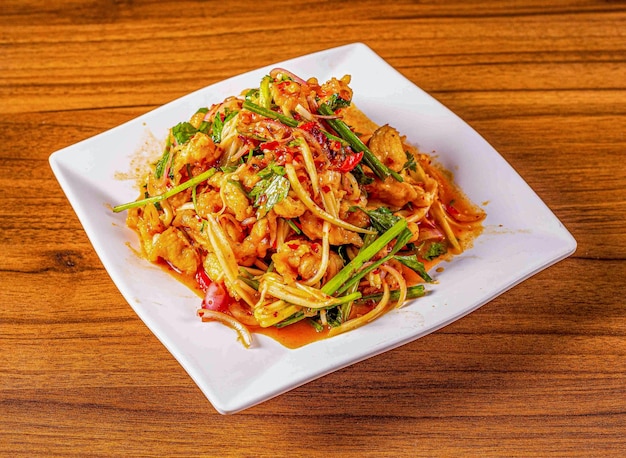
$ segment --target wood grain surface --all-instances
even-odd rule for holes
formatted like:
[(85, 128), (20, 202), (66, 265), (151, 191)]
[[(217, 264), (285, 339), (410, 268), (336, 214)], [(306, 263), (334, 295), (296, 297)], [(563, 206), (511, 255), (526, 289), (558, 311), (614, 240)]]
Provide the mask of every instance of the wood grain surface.
[[(622, 1), (401, 1), (207, 2), (151, 0), (4, 0), (0, 16), (0, 191), (0, 456), (446, 456), (624, 456), (626, 448), (626, 188), (626, 3)], [(526, 281), (466, 317), (422, 339), (327, 376), (231, 417), (218, 414), (181, 367), (134, 313), (110, 280), (48, 166), (52, 152), (107, 130), (189, 92), (249, 70), (308, 53), (354, 42), (364, 42), (407, 77), (449, 107), (487, 139), (533, 188), (578, 240), (576, 254)]]

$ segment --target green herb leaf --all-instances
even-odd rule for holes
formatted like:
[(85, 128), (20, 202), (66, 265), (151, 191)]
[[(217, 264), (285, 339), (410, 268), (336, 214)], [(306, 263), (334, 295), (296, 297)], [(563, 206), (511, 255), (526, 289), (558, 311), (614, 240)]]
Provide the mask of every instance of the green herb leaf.
[(425, 259), (429, 261), (441, 255), (447, 253), (447, 248), (445, 244), (441, 242), (432, 242), (425, 250), (424, 254), (421, 256)]
[(373, 178), (368, 176), (364, 173), (361, 165), (359, 164), (350, 172), (355, 178), (359, 184), (364, 186), (370, 184), (374, 182)]
[(264, 217), (272, 208), (275, 205), (286, 197), (290, 188), (290, 184), (288, 179), (284, 177), (285, 171), (284, 167), (277, 165), (272, 161), (268, 166), (258, 172), (258, 175), (261, 179), (252, 189), (249, 194), (251, 198), (255, 199), (254, 206), (258, 208), (258, 217)]
[(283, 176), (285, 175), (285, 168), (271, 161), (268, 166), (258, 172), (258, 176), (262, 178), (268, 178), (274, 175), (278, 175)]
[(162, 177), (168, 162), (169, 161), (170, 153), (169, 149), (166, 149), (163, 155), (160, 160), (156, 163), (155, 170), (155, 176), (158, 180)]
[(376, 209), (369, 211), (362, 209), (370, 218), (372, 225), (379, 233), (383, 233), (395, 224), (400, 218), (400, 217), (394, 215), (388, 208), (384, 207), (380, 207)]
[(407, 162), (404, 164), (403, 169), (407, 169), (412, 171), (416, 171), (417, 170), (417, 166), (414, 155), (408, 151), (405, 151), (406, 159), (407, 157)]
[(258, 101), (260, 93), (260, 92), (259, 88), (252, 88), (247, 91), (244, 97), (245, 100), (253, 103)]
[(224, 125), (235, 116), (237, 115), (238, 111), (230, 111), (227, 108), (223, 114), (218, 113), (214, 116), (214, 120), (213, 120), (211, 137), (214, 143), (218, 144), (222, 141), (222, 137)]
[(347, 100), (340, 97), (338, 93), (334, 93), (327, 99), (326, 104), (334, 111), (340, 108), (344, 108), (350, 106), (351, 102), (350, 100)]
[(219, 114), (217, 114), (214, 119), (214, 121), (212, 125), (212, 132), (211, 137), (213, 141), (213, 142), (217, 144), (221, 142), (221, 137), (223, 128), (223, 124), (224, 124)]
[(252, 190), (251, 193), (259, 186), (257, 197), (254, 206), (258, 207), (259, 218), (265, 216), (276, 204), (284, 199), (288, 194), (290, 187), (290, 182), (285, 176), (275, 175), (268, 179), (258, 182)]
[[(169, 179), (173, 181), (175, 178), (175, 173), (173, 168), (171, 166), (168, 173), (168, 175)], [(175, 157), (175, 151), (171, 156), (171, 163), (174, 163)]]
[(198, 132), (202, 132), (203, 133), (208, 134), (209, 131), (212, 125), (210, 122), (206, 121), (202, 121), (200, 125), (197, 130)]
[(416, 272), (424, 281), (428, 282), (432, 282), (433, 280), (426, 271), (424, 264), (417, 259), (416, 255), (411, 255), (403, 256), (397, 255), (393, 258)]
[(172, 128), (172, 133), (177, 143), (181, 145), (186, 143), (192, 137), (196, 134), (197, 130), (193, 125), (188, 122), (181, 122)]

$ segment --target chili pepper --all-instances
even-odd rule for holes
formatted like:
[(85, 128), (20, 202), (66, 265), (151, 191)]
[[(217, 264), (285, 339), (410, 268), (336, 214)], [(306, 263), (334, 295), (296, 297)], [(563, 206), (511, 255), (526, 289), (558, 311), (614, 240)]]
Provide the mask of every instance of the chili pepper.
[(346, 173), (352, 171), (361, 161), (363, 157), (363, 151), (351, 154), (345, 156), (344, 160), (342, 162), (337, 168), (338, 172)]
[(457, 218), (460, 214), (460, 212), (454, 207), (453, 206), (454, 201), (452, 201), (448, 204), (444, 204), (445, 209), (448, 214), (454, 218)]
[(195, 278), (200, 288), (205, 293), (212, 282), (208, 276), (208, 275), (202, 266), (200, 266), (197, 270), (195, 276)]

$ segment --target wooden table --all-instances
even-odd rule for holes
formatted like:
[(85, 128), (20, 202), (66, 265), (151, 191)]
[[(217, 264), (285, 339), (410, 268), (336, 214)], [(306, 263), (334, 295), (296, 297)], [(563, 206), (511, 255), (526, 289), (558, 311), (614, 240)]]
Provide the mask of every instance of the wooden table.
[[(0, 454), (4, 456), (488, 456), (624, 456), (626, 445), (626, 137), (626, 3), (590, 0), (433, 2), (274, 2), (7, 0), (0, 9), (0, 168)], [(366, 43), (392, 65), (471, 124), (505, 157), (564, 223), (578, 241), (577, 253), (502, 295), (474, 313), (420, 340), (337, 372), (234, 416), (219, 416), (186, 373), (127, 305), (103, 268), (48, 165), (50, 153), (104, 131), (196, 89), (255, 68), (300, 55), (357, 41)]]

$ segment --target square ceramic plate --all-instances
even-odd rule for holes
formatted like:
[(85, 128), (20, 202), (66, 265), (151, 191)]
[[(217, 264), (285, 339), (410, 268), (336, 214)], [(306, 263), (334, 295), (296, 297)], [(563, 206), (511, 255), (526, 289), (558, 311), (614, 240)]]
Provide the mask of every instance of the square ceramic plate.
[[(219, 413), (234, 413), (264, 401), (328, 373), (410, 342), (442, 327), (471, 312), (530, 276), (572, 254), (577, 246), (575, 240), (542, 201), (497, 152), (467, 124), (396, 71), (364, 44), (353, 44), (293, 59), (231, 78), (192, 93), (120, 126), (57, 152), (50, 157), (51, 167), (110, 276), (133, 309), (187, 371)], [(429, 294), (357, 330), (292, 350), (262, 335), (255, 335), (254, 347), (246, 350), (237, 340), (232, 330), (218, 323), (202, 323), (195, 315), (201, 299), (160, 269), (139, 258), (133, 250), (138, 250), (137, 236), (125, 226), (125, 214), (113, 214), (111, 206), (133, 200), (138, 195), (134, 180), (120, 178), (133, 174), (134, 162), (151, 134), (162, 141), (171, 126), (188, 119), (200, 107), (211, 105), (250, 87), (258, 87), (261, 78), (273, 67), (284, 67), (305, 78), (315, 76), (322, 82), (333, 76), (351, 75), (355, 103), (377, 123), (390, 123), (424, 152), (435, 152), (438, 162), (455, 173), (455, 179), (473, 202), (484, 205), (487, 213), (484, 233), (476, 241), (473, 248), (445, 265), (445, 271), (436, 275), (439, 283), (428, 287)]]

